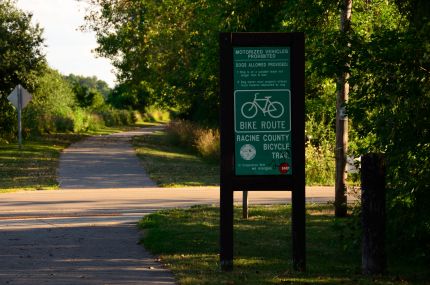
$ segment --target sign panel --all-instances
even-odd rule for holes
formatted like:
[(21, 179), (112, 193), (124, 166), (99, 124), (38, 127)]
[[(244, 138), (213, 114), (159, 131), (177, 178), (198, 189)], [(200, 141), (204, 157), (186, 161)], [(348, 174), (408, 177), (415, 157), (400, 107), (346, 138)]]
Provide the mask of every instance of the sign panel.
[(22, 103), (21, 108), (24, 109), (28, 104), (31, 101), (32, 97), (31, 95), (26, 89), (19, 85), (18, 84), (12, 92), (11, 92), (7, 98), (15, 107), (17, 110), (19, 107), (19, 101), (18, 103), (19, 97), (19, 89), (21, 89)]
[(233, 47), (234, 105), (235, 168), (235, 175), (291, 175), (293, 170), (292, 166), (291, 139), (291, 90), (290, 67), (290, 47)]

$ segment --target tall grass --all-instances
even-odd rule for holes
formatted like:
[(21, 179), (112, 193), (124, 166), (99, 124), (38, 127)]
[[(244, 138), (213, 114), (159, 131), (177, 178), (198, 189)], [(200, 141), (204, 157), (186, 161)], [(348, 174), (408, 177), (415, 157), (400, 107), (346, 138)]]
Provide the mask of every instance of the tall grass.
[(196, 131), (195, 146), (199, 153), (204, 157), (214, 161), (219, 161), (220, 157), (220, 135), (219, 130), (215, 129), (199, 129)]
[(306, 161), (305, 165), (306, 179), (306, 185), (333, 185), (335, 181), (335, 162), (333, 152), (328, 144), (324, 144), (320, 146), (315, 146), (311, 144), (307, 144), (305, 149), (305, 153)]
[(184, 147), (190, 150), (194, 151), (203, 157), (211, 161), (215, 162), (219, 162), (220, 158), (220, 137), (219, 130), (215, 129), (205, 128), (198, 125), (194, 123), (187, 121), (179, 120), (181, 121), (173, 121), (168, 124), (167, 128), (168, 138), (170, 143)]

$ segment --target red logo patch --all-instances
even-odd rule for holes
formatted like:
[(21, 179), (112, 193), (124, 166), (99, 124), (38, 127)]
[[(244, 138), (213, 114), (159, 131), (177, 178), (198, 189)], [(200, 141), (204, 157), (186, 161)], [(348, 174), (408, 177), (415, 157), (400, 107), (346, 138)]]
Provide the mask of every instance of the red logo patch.
[(289, 168), (289, 165), (287, 163), (283, 163), (279, 165), (279, 169), (280, 173), (284, 174), (288, 172)]

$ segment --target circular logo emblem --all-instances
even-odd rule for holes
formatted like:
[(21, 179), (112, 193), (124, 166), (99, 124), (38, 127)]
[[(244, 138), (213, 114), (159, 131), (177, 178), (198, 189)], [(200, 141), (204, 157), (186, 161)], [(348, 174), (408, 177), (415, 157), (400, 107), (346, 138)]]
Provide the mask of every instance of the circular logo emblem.
[(250, 144), (246, 144), (242, 146), (240, 150), (240, 155), (244, 160), (248, 160), (248, 161), (253, 159), (254, 158), (256, 154), (256, 150), (254, 146)]
[(279, 165), (279, 169), (280, 173), (284, 174), (288, 172), (289, 168), (289, 165), (287, 163), (283, 163)]

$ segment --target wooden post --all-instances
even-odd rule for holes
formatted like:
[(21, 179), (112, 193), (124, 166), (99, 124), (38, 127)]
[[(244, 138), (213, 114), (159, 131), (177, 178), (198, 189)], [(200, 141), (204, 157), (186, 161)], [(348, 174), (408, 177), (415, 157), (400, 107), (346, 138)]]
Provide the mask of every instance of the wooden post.
[(361, 160), (361, 164), (362, 210), (362, 225), (363, 229), (362, 244), (362, 270), (363, 274), (379, 274), (384, 272), (386, 267), (385, 240), (385, 169), (384, 158), (382, 154), (371, 153), (363, 156)]
[(248, 191), (243, 191), (243, 210), (242, 208), (243, 212), (243, 219), (248, 219)]
[(221, 146), (220, 189), (220, 263), (222, 271), (229, 271), (233, 270), (233, 224), (234, 206), (233, 208), (234, 188), (232, 183), (233, 171), (233, 161), (234, 147), (232, 143), (233, 131), (232, 123), (233, 121), (233, 100), (230, 93), (233, 89), (233, 68), (232, 64), (233, 60), (233, 55), (231, 45), (231, 33), (221, 33), (219, 42), (220, 44), (220, 98), (221, 102), (220, 117), (220, 130), (221, 136), (220, 140)]
[(233, 270), (233, 217), (234, 213), (233, 202), (233, 190), (230, 183), (227, 181), (222, 181), (220, 195), (221, 195), (220, 200), (221, 201), (220, 208), (220, 263), (222, 271), (229, 271)]

